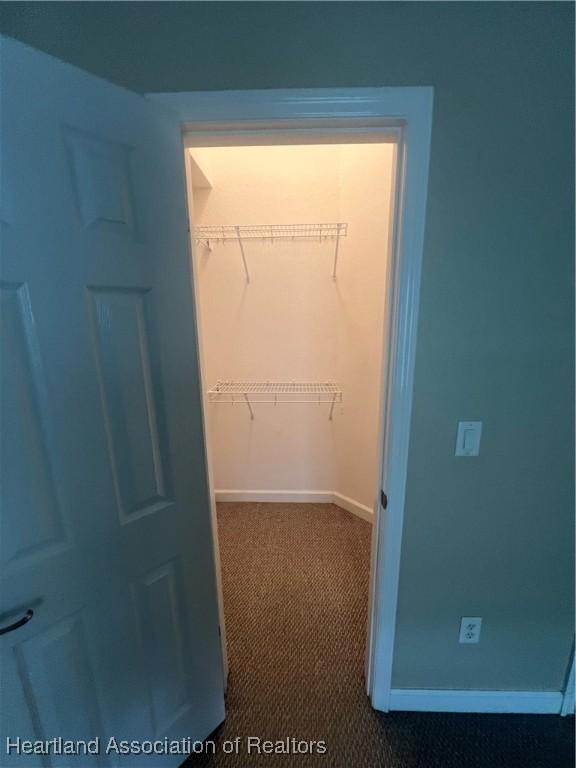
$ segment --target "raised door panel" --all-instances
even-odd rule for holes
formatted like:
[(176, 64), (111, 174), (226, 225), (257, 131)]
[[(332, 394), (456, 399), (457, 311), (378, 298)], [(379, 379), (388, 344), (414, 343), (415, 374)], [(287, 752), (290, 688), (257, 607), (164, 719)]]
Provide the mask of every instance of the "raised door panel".
[(134, 235), (135, 231), (134, 200), (130, 170), (130, 159), (131, 147), (94, 136), (67, 126), (65, 131), (70, 158), (76, 199), (81, 221), (86, 228), (101, 228)]
[(0, 503), (2, 507), (2, 563), (10, 568), (28, 564), (66, 546), (66, 540), (61, 509), (50, 452), (48, 398), (44, 371), (36, 335), (35, 322), (27, 286), (23, 284), (1, 283), (0, 291), (2, 348), (0, 361), (1, 413), (1, 446), (2, 450)]
[[(46, 763), (43, 756), (38, 754), (32, 754), (22, 755), (22, 740), (34, 741), (42, 738), (34, 714), (29, 705), (29, 696), (25, 689), (20, 672), (17, 668), (17, 657), (11, 650), (5, 652), (9, 663), (4, 662), (2, 667), (1, 674), (2, 695), (0, 695), (0, 743), (2, 750), (2, 756), (0, 764), (4, 768), (46, 768)], [(8, 697), (4, 692), (10, 692)]]
[(94, 343), (111, 467), (114, 480), (119, 516), (122, 523), (127, 523), (173, 504), (170, 494), (166, 463), (161, 416), (158, 404), (160, 396), (152, 371), (146, 305), (149, 291), (130, 288), (93, 288), (89, 290), (93, 327)]
[[(70, 740), (90, 741), (103, 732), (101, 710), (91, 660), (91, 655), (82, 614), (77, 613), (44, 630), (39, 634), (17, 645), (14, 650), (18, 669), (32, 719), (36, 721), (38, 738), (46, 740), (60, 737)], [(82, 763), (82, 758), (74, 755), (47, 756), (47, 764), (51, 766), (77, 766)], [(109, 761), (103, 753), (96, 758), (97, 765), (108, 765)]]
[(184, 653), (185, 645), (181, 617), (183, 608), (180, 597), (182, 586), (179, 582), (179, 570), (177, 560), (173, 560), (146, 574), (135, 587), (135, 601), (146, 662), (153, 722), (157, 738), (165, 735), (173, 724), (186, 713), (190, 706), (187, 693)]

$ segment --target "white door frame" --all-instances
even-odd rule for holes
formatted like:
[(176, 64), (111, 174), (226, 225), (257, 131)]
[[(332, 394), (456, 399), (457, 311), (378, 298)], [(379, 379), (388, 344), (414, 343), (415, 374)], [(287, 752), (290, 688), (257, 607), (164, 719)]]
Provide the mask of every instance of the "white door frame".
[(575, 658), (574, 649), (573, 647), (568, 675), (568, 676), (563, 694), (561, 710), (561, 715), (564, 716), (574, 714), (576, 710), (576, 692), (575, 688), (576, 684), (575, 677)]
[(246, 133), (246, 143), (278, 143), (278, 133), (307, 133), (316, 131), (321, 135), (334, 134), (334, 140), (343, 141), (351, 134), (380, 133), (388, 127), (398, 134), (396, 221), (391, 257), (391, 301), (389, 306), (387, 392), (383, 410), (385, 422), (381, 488), (387, 493), (388, 507), (376, 514), (371, 578), (367, 665), (367, 689), (374, 709), (389, 711), (390, 701), (410, 430), (420, 283), (426, 208), (433, 98), (432, 87), (197, 92), (154, 94), (147, 95), (178, 112), (184, 134), (194, 132), (196, 146), (200, 135), (219, 135), (225, 144), (226, 137)]

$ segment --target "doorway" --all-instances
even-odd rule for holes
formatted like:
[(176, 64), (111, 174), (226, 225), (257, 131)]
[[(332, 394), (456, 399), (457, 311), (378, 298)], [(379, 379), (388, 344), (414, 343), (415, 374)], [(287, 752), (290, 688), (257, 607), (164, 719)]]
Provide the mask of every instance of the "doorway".
[[(232, 545), (229, 529), (249, 533), (245, 543), (253, 557), (253, 578), (273, 591), (272, 576), (277, 562), (263, 566), (262, 531), (269, 545), (303, 551), (311, 538), (318, 537), (306, 560), (292, 561), (289, 551), (278, 552), (284, 569), (302, 577), (308, 568), (311, 587), (286, 610), (297, 616), (303, 603), (325, 602), (313, 561), (329, 557), (357, 562), (367, 575), (370, 567), (370, 537), (379, 512), (384, 393), (386, 389), (385, 319), (389, 292), (389, 252), (392, 243), (397, 142), (391, 137), (371, 135), (366, 142), (351, 135), (345, 143), (321, 143), (317, 135), (294, 143), (188, 147), (185, 151), (207, 451), (215, 536)], [(231, 575), (241, 555), (227, 550), (223, 559), (228, 574), (228, 611), (239, 616), (235, 603), (242, 600), (239, 574)], [(340, 603), (355, 606), (360, 598), (361, 635), (365, 636), (368, 580), (358, 576), (362, 594), (347, 602), (345, 586), (339, 594)], [(333, 619), (344, 626), (351, 617), (344, 611)], [(316, 531), (317, 520), (324, 518), (324, 537)], [(234, 637), (245, 622), (234, 619)], [(337, 541), (339, 535), (349, 539), (348, 548)], [(276, 598), (261, 587), (263, 600)], [(281, 532), (284, 526), (292, 527), (286, 539)], [(252, 630), (252, 642), (258, 642), (258, 633)], [(220, 621), (225, 627), (226, 605)], [(327, 579), (338, 582), (338, 572)]]
[(373, 708), (384, 711), (395, 707), (392, 674), (407, 475), (421, 268), (425, 222), (432, 115), (433, 89), (427, 87), (385, 88), (350, 89), (301, 89), (234, 92), (153, 93), (149, 98), (175, 111), (180, 123), (184, 147), (253, 145), (331, 142), (336, 143), (393, 140), (397, 145), (394, 193), (394, 216), (389, 265), (389, 299), (385, 324), (387, 342), (386, 381), (387, 389), (382, 396), (385, 431), (381, 437), (382, 452), (380, 508), (376, 516), (372, 543), (366, 671), (366, 686)]
[[(310, 90), (149, 94), (150, 98), (175, 110), (179, 119), (185, 148), (312, 143), (352, 143), (392, 141), (396, 143), (396, 161), (388, 285), (390, 293), (385, 321), (387, 388), (382, 394), (383, 423), (387, 427), (381, 436), (382, 460), (380, 479), (380, 507), (375, 517), (372, 541), (366, 668), (366, 688), (373, 708), (385, 711), (393, 707), (392, 676), (407, 472), (421, 266), (425, 221), (433, 94), (432, 88), (327, 89)], [(223, 647), (225, 635), (221, 610)], [(213, 508), (213, 527), (216, 520)]]

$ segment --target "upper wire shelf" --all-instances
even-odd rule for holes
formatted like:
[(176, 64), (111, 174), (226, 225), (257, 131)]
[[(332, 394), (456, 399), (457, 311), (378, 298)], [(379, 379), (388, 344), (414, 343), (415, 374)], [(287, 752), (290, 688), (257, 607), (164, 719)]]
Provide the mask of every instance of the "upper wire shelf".
[(194, 239), (211, 250), (212, 245), (232, 241), (238, 242), (246, 277), (246, 282), (251, 282), (243, 242), (249, 240), (258, 240), (272, 242), (279, 240), (302, 240), (322, 242), (328, 240), (335, 241), (334, 259), (332, 277), (336, 279), (337, 264), (340, 238), (347, 235), (348, 224), (343, 222), (330, 223), (284, 224), (238, 225), (200, 225), (192, 227), (192, 234)]
[(232, 403), (243, 402), (247, 405), (252, 419), (254, 417), (251, 403), (318, 403), (329, 403), (331, 407), (328, 418), (332, 419), (333, 410), (336, 403), (342, 402), (342, 390), (340, 386), (333, 382), (303, 381), (220, 381), (208, 390), (208, 396), (211, 401)]
[(218, 243), (237, 239), (281, 240), (304, 239), (321, 241), (346, 236), (348, 223), (313, 223), (311, 224), (272, 224), (250, 225), (201, 225), (193, 227), (193, 238), (209, 247), (211, 243)]

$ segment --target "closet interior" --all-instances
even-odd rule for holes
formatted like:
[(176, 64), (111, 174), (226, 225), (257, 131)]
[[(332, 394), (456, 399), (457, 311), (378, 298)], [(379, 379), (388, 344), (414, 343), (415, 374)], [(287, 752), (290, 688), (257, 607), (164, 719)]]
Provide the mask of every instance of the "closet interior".
[(211, 482), (216, 501), (329, 502), (372, 522), (378, 499), (384, 393), (385, 325), (395, 154), (394, 143), (288, 144), (284, 145), (199, 147), (185, 149), (207, 449)]

